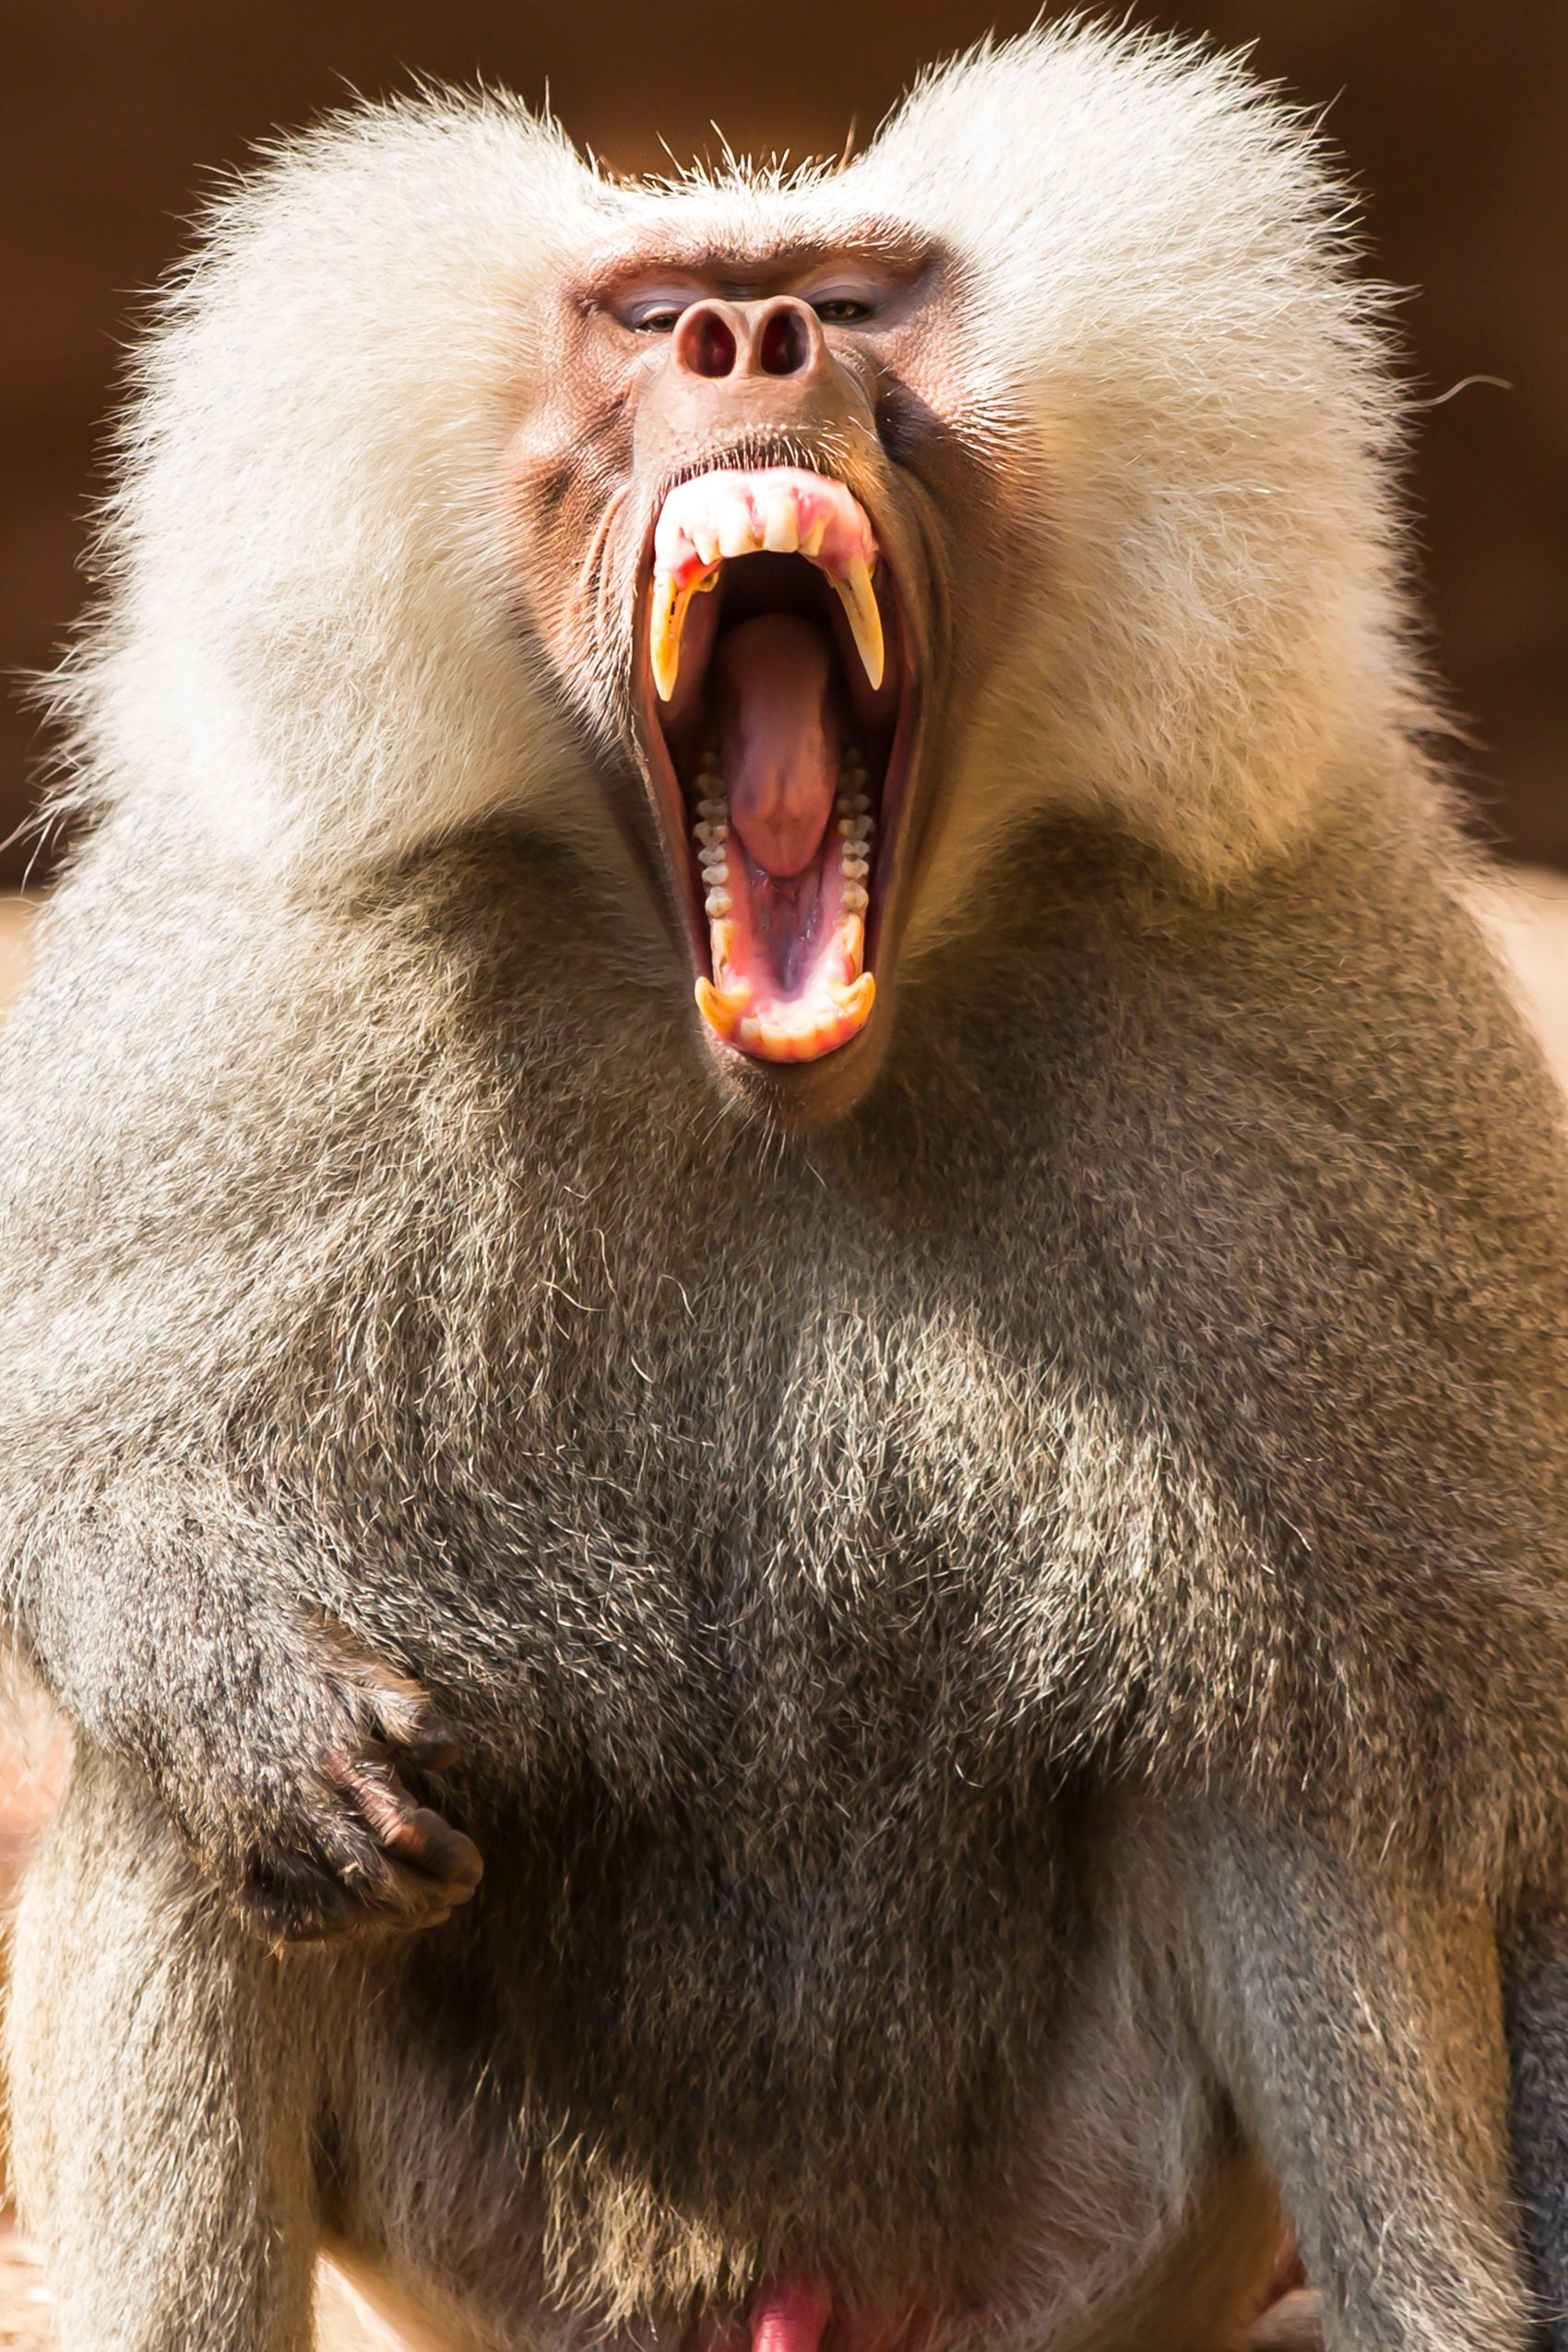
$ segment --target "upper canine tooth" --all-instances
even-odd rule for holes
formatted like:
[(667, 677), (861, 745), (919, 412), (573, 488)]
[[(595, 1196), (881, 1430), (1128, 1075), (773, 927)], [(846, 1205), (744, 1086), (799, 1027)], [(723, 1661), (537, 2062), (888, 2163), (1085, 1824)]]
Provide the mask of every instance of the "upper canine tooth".
[(694, 595), (712, 590), (718, 576), (714, 570), (695, 576), (683, 588), (670, 573), (656, 571), (650, 594), (648, 628), (650, 664), (659, 699), (667, 703), (671, 697), (679, 672), (681, 641), (688, 608)]
[(885, 671), (885, 647), (881, 618), (869, 567), (863, 556), (852, 560), (845, 577), (833, 582), (847, 614), (852, 636), (873, 690), (881, 688)]
[(649, 657), (659, 699), (669, 703), (678, 679), (681, 638), (686, 612), (694, 589), (688, 587), (683, 589), (670, 575), (660, 574), (655, 576), (649, 601)]

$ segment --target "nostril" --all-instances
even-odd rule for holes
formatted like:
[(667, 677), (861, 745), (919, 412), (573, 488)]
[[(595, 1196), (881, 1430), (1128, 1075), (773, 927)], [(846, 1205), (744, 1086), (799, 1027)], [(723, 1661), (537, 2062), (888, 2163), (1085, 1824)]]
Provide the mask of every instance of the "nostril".
[(810, 357), (810, 339), (801, 314), (793, 308), (776, 310), (764, 326), (758, 348), (758, 360), (763, 372), (775, 376), (788, 375), (802, 371)]
[(732, 373), (737, 359), (737, 338), (721, 312), (707, 304), (697, 304), (687, 310), (679, 322), (676, 337), (676, 355), (679, 362), (695, 374), (708, 378), (721, 378)]
[(694, 342), (694, 360), (699, 373), (710, 376), (719, 377), (731, 374), (735, 363), (737, 348), (735, 336), (725, 321), (715, 314), (705, 314), (698, 324)]

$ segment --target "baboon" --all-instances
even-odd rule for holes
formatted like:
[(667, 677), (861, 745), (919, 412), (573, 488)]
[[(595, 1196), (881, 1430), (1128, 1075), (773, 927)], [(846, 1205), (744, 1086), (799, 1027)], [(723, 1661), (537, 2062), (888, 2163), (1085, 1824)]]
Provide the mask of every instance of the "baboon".
[(324, 2242), (441, 2344), (478, 2352), (1211, 2352), (1241, 2340), (1288, 2215), (1340, 2352), (1508, 2352), (1568, 2342), (1568, 1189), (1555, 1095), (1478, 927), (1411, 620), (1396, 488), (1402, 415), (1383, 302), (1352, 270), (1342, 194), (1309, 128), (1233, 61), (1160, 38), (1070, 26), (984, 50), (926, 80), (856, 160), (618, 184), (505, 97), (433, 96), (352, 112), (282, 147), (218, 208), (144, 348), (101, 546), (102, 601), (60, 678), (83, 831), (4, 1053), (3, 1564), (16, 1640), (77, 1732), (73, 1785), (20, 1903), (9, 2037), (20, 2195), (53, 2252), (65, 2352), (299, 2352)]

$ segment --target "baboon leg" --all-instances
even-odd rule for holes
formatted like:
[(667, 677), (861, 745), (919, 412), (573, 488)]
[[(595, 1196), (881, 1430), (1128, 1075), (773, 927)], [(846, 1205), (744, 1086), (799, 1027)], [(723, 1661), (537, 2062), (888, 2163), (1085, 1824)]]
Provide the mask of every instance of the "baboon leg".
[(1498, 1955), (1490, 1921), (1445, 1906), (1385, 1862), (1375, 1874), (1300, 1839), (1266, 1837), (1231, 1821), (1217, 1835), (1206, 1826), (1190, 1914), (1205, 1950), (1199, 1975), (1215, 2058), (1243, 2126), (1276, 2175), (1301, 2242), (1309, 2277), (1323, 2293), (1324, 2341), (1330, 2352), (1523, 2352), (1533, 2341), (1531, 2307), (1511, 2190), (1507, 2067)]
[[(494, 2034), (482, 1986), (463, 1975), (462, 1946), (473, 1929), (462, 1920), (433, 1932), (430, 1952), (393, 1945), (373, 1997), (352, 2002), (328, 2061), (334, 2158), (327, 2218), (329, 2250), (371, 2300), (416, 2345), (439, 2344), (447, 2352), (537, 2344), (549, 2295), (540, 2189), (517, 2137), (517, 2101), (497, 2074)], [(436, 1943), (449, 1938), (446, 1982), (432, 1966)]]
[(1514, 1938), (1505, 1970), (1505, 1993), (1512, 2073), (1513, 2127), (1515, 2176), (1539, 2310), (1541, 2352), (1568, 2352), (1568, 1920), (1560, 1915), (1534, 1921)]
[(7, 2037), (18, 2183), (23, 2215), (47, 2246), (58, 2307), (59, 2352), (309, 2352), (316, 2228), (310, 2128), (315, 2101), (315, 1998), (331, 1970), (315, 1957), (276, 1958), (231, 1919), (200, 1880), (153, 1803), (100, 1755), (81, 1757), (61, 1813), (25, 1883), (17, 1922)]

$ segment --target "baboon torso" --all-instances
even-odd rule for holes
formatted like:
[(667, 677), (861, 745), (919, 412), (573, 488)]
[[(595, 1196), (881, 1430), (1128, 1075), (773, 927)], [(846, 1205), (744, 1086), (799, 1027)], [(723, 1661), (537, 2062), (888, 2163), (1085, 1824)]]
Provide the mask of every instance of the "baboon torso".
[[(1354, 850), (1340, 849), (1222, 926), (1149, 890), (1140, 864), (1065, 837), (1034, 853), (1028, 929), (999, 917), (984, 975), (939, 974), (883, 1087), (849, 1128), (784, 1145), (715, 1124), (631, 975), (584, 996), (573, 952), (597, 919), (501, 842), (445, 854), (362, 911), (307, 918), (304, 954), (253, 937), (245, 949), (300, 995), (287, 1115), (276, 1119), (241, 1030), (194, 1019), (186, 1066), (163, 1076), (211, 1177), (168, 1187), (183, 1275), (162, 1256), (156, 1190), (94, 1204), (90, 1250), (115, 1265), (129, 1213), (142, 1251), (122, 1334), (162, 1301), (135, 1360), (76, 1370), (102, 1420), (244, 1471), (259, 1517), (311, 1535), (300, 1590), (424, 1680), (469, 1733), (464, 1802), (488, 1853), (486, 1914), (410, 1960), (483, 2073), (516, 2103), (557, 2239), (592, 2272), (658, 2281), (662, 2214), (735, 2247), (807, 2242), (862, 2278), (1004, 2276), (1060, 2045), (1080, 2064), (1101, 1944), (1106, 1825), (1129, 1771), (1152, 1796), (1244, 1786), (1299, 1822), (1452, 1855), (1477, 1792), (1532, 1738), (1542, 1803), (1560, 1802), (1553, 1721), (1562, 1639), (1515, 1572), (1544, 1492), (1510, 1468), (1546, 1445), (1523, 1384), (1484, 1434), (1456, 1425), (1442, 1396), (1452, 1350), (1541, 1350), (1550, 1324), (1501, 1325), (1494, 1278), (1500, 1247), (1550, 1297), (1550, 1201), (1515, 1155), (1455, 1206), (1450, 1162), (1491, 1147), (1447, 1108), (1475, 1075), (1384, 1033), (1378, 944), (1353, 935)], [(1514, 1022), (1456, 916), (1414, 878), (1400, 920), (1470, 955), (1482, 1058), (1515, 1053)], [(1386, 1603), (1410, 1562), (1379, 1556), (1378, 1526), (1424, 1526), (1430, 1617), (1400, 1622)], [(1305, 958), (1327, 992), (1320, 1039), (1276, 1031), (1271, 989)], [(239, 1100), (271, 1164), (255, 1192), (224, 1182), (223, 1107)], [(1341, 1415), (1348, 1378), (1404, 1397), (1364, 1417), (1375, 1453)], [(616, 1023), (645, 1033), (636, 1087), (615, 1076)], [(1153, 2098), (1131, 2165), (1153, 2171), (1169, 2117)], [(1491, 1563), (1473, 1552), (1477, 1480), (1495, 1497)], [(1107, 2063), (1157, 2072), (1158, 2016), (1146, 2052), (1107, 2039)], [(280, 1196), (310, 1232), (280, 1255), (271, 1237)], [(859, 2156), (870, 2117), (884, 2152), (869, 2189)], [(340, 1006), (374, 1047), (344, 1058)], [(1348, 1630), (1384, 1611), (1380, 1649)], [(1394, 1220), (1405, 1257), (1371, 1243)]]

